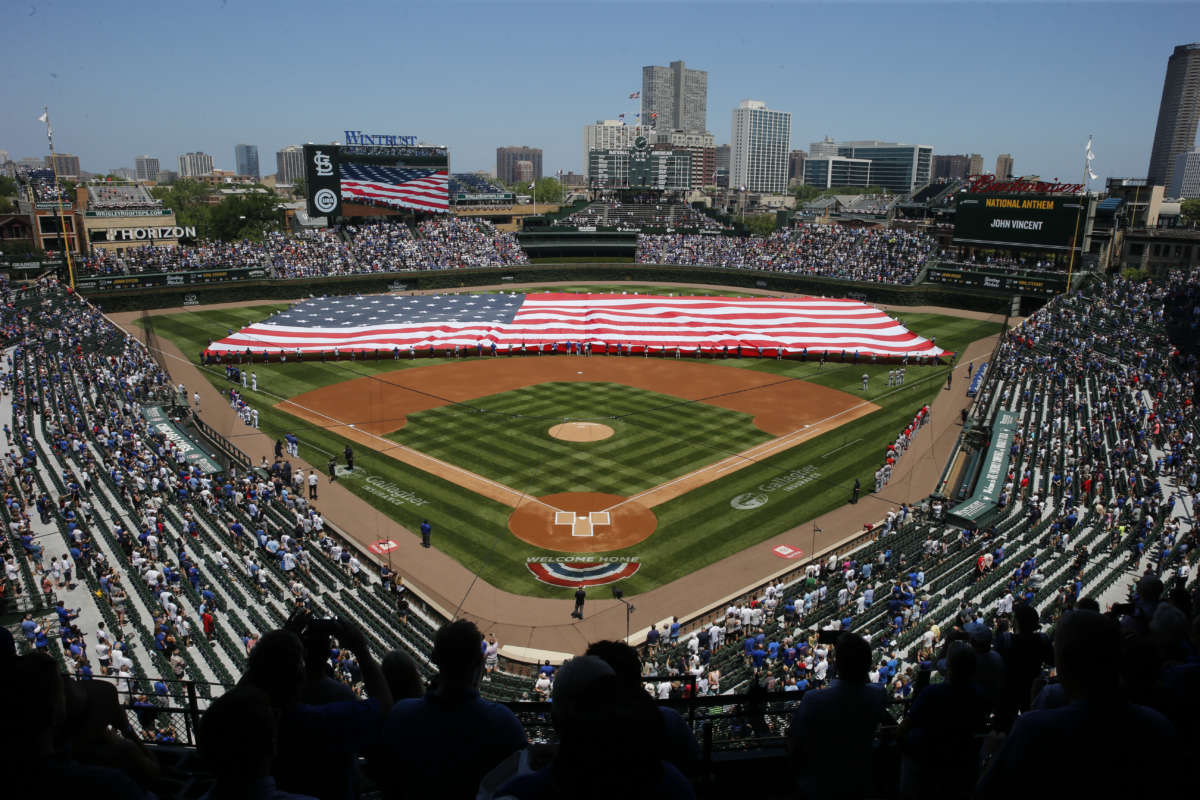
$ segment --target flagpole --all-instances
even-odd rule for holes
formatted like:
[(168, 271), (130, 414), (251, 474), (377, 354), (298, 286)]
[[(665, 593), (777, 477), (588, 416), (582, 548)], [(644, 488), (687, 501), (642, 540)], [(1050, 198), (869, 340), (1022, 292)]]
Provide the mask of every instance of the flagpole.
[(1082, 202), (1079, 206), (1072, 238), (1071, 250), (1069, 259), (1068, 276), (1066, 291), (1069, 295), (1071, 290), (1077, 239), (1079, 235), (1082, 211), (1088, 200), (1088, 180), (1090, 172), (1090, 160), (1092, 137), (1090, 133), (1088, 143), (1085, 153), (1082, 179), (1083, 189)]
[(62, 191), (59, 180), (53, 142), (52, 130), (49, 113), (48, 106), (44, 106), (44, 113), (42, 119), (46, 124), (48, 143), (52, 169), (55, 181), (55, 187), (59, 216), (61, 235), (68, 268), (69, 286), (73, 291), (75, 287), (75, 282), (70, 247), (67, 238), (64, 210), (62, 200)]

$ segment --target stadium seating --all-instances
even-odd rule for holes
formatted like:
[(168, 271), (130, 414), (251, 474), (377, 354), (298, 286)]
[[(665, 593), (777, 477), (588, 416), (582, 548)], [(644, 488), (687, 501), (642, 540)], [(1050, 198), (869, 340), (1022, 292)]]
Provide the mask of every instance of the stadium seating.
[[(827, 641), (846, 629), (865, 637), (873, 650), (869, 680), (885, 689), (899, 715), (927, 683), (939, 681), (955, 642), (969, 639), (1000, 651), (1008, 646), (1013, 605), (1029, 604), (1049, 624), (1090, 597), (1104, 609), (1132, 598), (1136, 605), (1117, 609), (1131, 647), (1142, 645), (1166, 605), (1196, 613), (1194, 567), (1200, 553), (1193, 520), (1197, 496), (1196, 329), (1200, 322), (1200, 275), (1176, 275), (1162, 285), (1113, 279), (1057, 298), (1005, 335), (993, 356), (966, 427), (986, 433), (1001, 410), (1016, 414), (1017, 430), (999, 505), (975, 526), (951, 525), (943, 497), (899, 508), (857, 541), (719, 608), (662, 628), (657, 641), (641, 645), (646, 689), (658, 698), (734, 693), (729, 697), (690, 701), (688, 725), (732, 750), (778, 743), (795, 700), (837, 675), (836, 653)], [(366, 567), (354, 574), (355, 549), (328, 528), (287, 478), (291, 465), (207, 476), (186, 465), (176, 447), (145, 423), (143, 406), (171, 406), (173, 387), (142, 345), (126, 337), (95, 309), (47, 280), (20, 293), (0, 283), (0, 321), (11, 365), (4, 375), (0, 411), (11, 447), (0, 466), (4, 500), (5, 599), (16, 599), (31, 617), (12, 626), (19, 651), (45, 650), (75, 677), (115, 681), (138, 734), (157, 743), (192, 739), (188, 724), (244, 672), (252, 642), (300, 608), (357, 621), (376, 656), (396, 649), (408, 654), (425, 680), (436, 672), (431, 656), (436, 631), (447, 621), (409, 590), (407, 622), (400, 622), (394, 592)], [(488, 228), (441, 219), (420, 229), (344, 230), (341, 246), (352, 263), (400, 257), (414, 242), (451, 242), (469, 258), (475, 244), (503, 251)], [(483, 694), (510, 702), (530, 699), (534, 680), (508, 664), (482, 683)], [(1148, 692), (1145, 674), (1126, 674), (1135, 698), (1158, 708), (1175, 723), (1176, 691)], [(530, 738), (552, 738), (542, 707), (515, 706)], [(325, 666), (360, 695), (352, 659), (344, 649)], [(101, 622), (115, 650), (107, 676), (100, 669)], [(144, 695), (158, 721), (144, 727), (133, 705)], [(1193, 332), (1180, 346), (1167, 340), (1169, 331)], [(73, 567), (75, 586), (61, 580), (63, 560)], [(1003, 732), (1009, 724), (998, 711), (991, 724)], [(1153, 581), (1166, 585), (1162, 604)]]
[(560, 226), (597, 226), (647, 228), (694, 228), (719, 230), (721, 226), (714, 220), (700, 213), (688, 205), (680, 203), (630, 203), (597, 201), (553, 223)]

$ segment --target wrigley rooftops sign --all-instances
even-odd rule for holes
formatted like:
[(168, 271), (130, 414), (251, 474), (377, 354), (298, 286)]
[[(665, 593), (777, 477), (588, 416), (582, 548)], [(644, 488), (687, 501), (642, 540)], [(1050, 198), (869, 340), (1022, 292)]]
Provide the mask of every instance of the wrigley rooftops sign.
[(1001, 193), (1014, 194), (1021, 193), (1044, 194), (1080, 194), (1084, 189), (1083, 184), (1073, 184), (1027, 180), (998, 181), (995, 175), (987, 174), (967, 176), (967, 191), (978, 193)]
[(353, 130), (345, 130), (345, 145), (401, 146), (415, 146), (418, 140), (417, 136), (386, 134), (374, 134)]

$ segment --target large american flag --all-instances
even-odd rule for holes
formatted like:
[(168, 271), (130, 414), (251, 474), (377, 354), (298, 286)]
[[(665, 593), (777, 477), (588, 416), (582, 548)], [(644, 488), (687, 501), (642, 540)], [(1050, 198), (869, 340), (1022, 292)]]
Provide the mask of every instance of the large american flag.
[(408, 208), (432, 212), (449, 212), (449, 176), (447, 170), (391, 167), (343, 161), (340, 165), (341, 179), (341, 190), (343, 201), (352, 202), (356, 200), (385, 204), (393, 207)]
[(732, 351), (739, 347), (771, 356), (852, 352), (890, 357), (941, 355), (944, 351), (878, 309), (855, 300), (803, 297), (795, 299), (549, 293), (541, 294), (460, 294), (409, 296), (349, 296), (310, 299), (210, 344), (209, 352), (293, 353), (298, 349), (308, 353), (410, 349), (490, 348), (494, 342), (499, 351), (555, 347), (558, 352), (589, 344), (593, 350), (672, 351)]

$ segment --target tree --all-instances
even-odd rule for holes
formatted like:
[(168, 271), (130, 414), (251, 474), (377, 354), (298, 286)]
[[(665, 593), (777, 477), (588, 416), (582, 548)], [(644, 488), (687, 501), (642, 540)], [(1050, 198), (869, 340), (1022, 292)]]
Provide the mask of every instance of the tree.
[(768, 236), (775, 230), (776, 222), (776, 214), (758, 214), (748, 216), (747, 215), (745, 224), (748, 232), (754, 235)]
[(1188, 223), (1194, 226), (1200, 223), (1200, 198), (1184, 200), (1181, 205), (1181, 214)]
[(544, 177), (537, 180), (534, 195), (538, 202), (549, 203), (561, 203), (563, 197), (561, 184), (556, 177)]
[(0, 197), (8, 197), (15, 196), (18, 191), (18, 187), (17, 183), (14, 179), (7, 176), (0, 175)]
[(294, 182), (292, 192), (295, 197), (306, 197), (306, 179), (303, 177), (297, 177)]
[(234, 241), (243, 239), (260, 240), (269, 232), (280, 230), (282, 215), (278, 208), (278, 199), (273, 195), (266, 192), (227, 196), (209, 210), (207, 231), (209, 236), (226, 241)]
[(822, 194), (822, 190), (815, 186), (804, 185), (796, 187), (795, 194), (797, 201), (803, 203), (817, 198)]
[(202, 231), (205, 236), (209, 235), (208, 227), (211, 209), (210, 200), (214, 191), (210, 185), (190, 179), (181, 179), (168, 187), (158, 186), (151, 189), (152, 195), (163, 202), (164, 206), (174, 211), (178, 225), (193, 226)]

